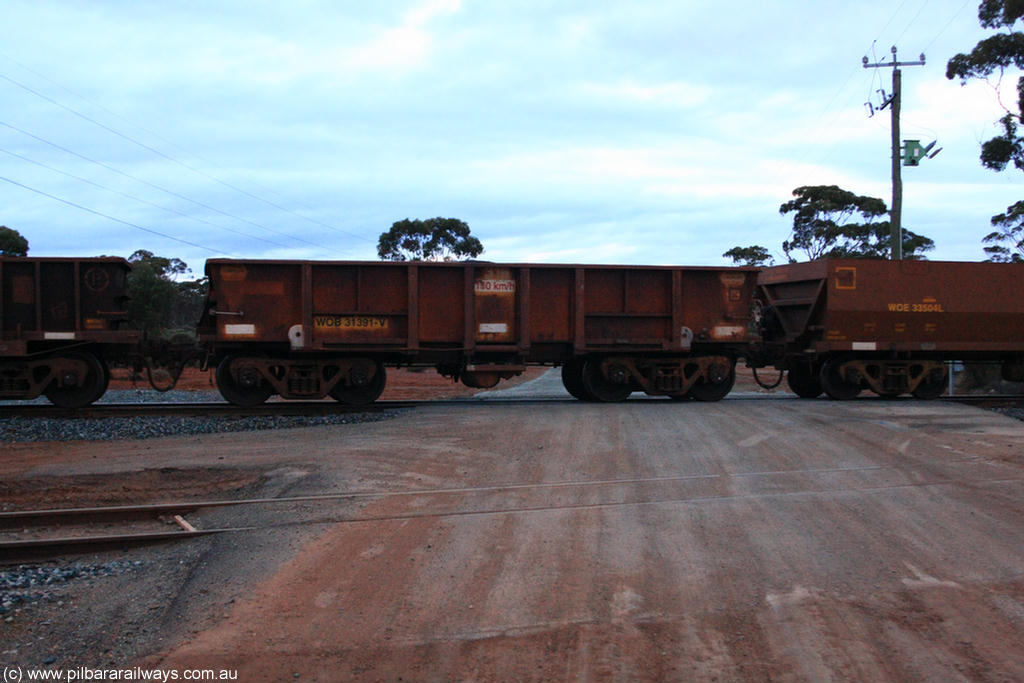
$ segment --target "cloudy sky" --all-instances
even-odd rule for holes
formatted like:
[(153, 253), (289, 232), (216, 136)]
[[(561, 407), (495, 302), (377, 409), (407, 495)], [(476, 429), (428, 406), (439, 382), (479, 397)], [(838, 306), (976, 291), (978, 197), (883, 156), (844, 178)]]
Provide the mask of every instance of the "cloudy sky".
[(128, 254), (139, 248), (184, 259), (197, 271), (208, 257), (374, 259), (377, 237), (398, 219), (440, 216), (463, 218), (486, 246), (484, 257), (495, 261), (684, 264), (723, 264), (722, 252), (735, 245), (763, 244), (778, 254), (792, 224), (777, 208), (800, 185), (829, 184), (890, 200), (889, 111), (869, 117), (866, 102), (880, 103), (879, 89), (891, 90), (891, 69), (863, 69), (860, 58), (886, 62), (895, 43), (904, 62), (926, 53), (927, 65), (904, 68), (903, 137), (938, 142), (942, 154), (904, 172), (904, 226), (936, 240), (935, 259), (980, 260), (990, 217), (1022, 197), (1020, 172), (987, 172), (978, 163), (979, 143), (992, 135), (1001, 112), (994, 87), (945, 79), (945, 61), (988, 34), (977, 25), (977, 0), (887, 0), (732, 3), (678, 0), (523, 2), (460, 0), (239, 2), (211, 0), (189, 2), (3, 0), (0, 39), (0, 223), (21, 231), (37, 256)]

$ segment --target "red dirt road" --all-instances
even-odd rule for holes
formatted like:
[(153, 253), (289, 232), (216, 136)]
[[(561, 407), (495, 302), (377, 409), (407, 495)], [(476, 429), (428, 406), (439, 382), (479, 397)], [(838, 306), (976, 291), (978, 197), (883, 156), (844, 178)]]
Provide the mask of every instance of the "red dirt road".
[[(376, 491), (381, 495), (306, 512), (323, 532), (231, 606), (222, 620), (145, 662), (163, 667), (236, 669), (244, 681), (1000, 681), (1024, 681), (1024, 424), (977, 409), (941, 403), (865, 401), (847, 403), (769, 399), (700, 404), (636, 401), (623, 405), (477, 405), (422, 408), (393, 422), (258, 436), (260, 448), (246, 452), (245, 466), (270, 458), (313, 469), (340, 490)], [(228, 439), (205, 439), (201, 449), (206, 458), (233, 453)]]

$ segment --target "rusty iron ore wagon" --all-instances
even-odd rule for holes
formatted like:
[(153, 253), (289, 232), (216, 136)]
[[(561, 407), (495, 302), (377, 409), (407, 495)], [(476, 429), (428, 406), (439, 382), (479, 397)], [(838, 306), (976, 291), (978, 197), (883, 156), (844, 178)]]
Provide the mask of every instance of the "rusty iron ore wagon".
[(788, 386), (801, 397), (816, 397), (823, 391), (836, 400), (852, 398), (867, 388), (883, 397), (910, 393), (919, 398), (934, 398), (943, 392), (947, 379), (945, 360), (999, 362), (1007, 381), (1024, 381), (1024, 264), (828, 259), (766, 268), (758, 276), (758, 300), (763, 306), (760, 323), (764, 346), (755, 364), (771, 364), (788, 371)]
[(752, 337), (751, 314), (757, 269), (744, 268), (497, 264), (482, 262), (323, 262), (214, 259), (205, 264), (210, 285), (207, 307), (197, 329), (225, 399), (240, 405), (259, 404), (274, 394), (293, 399), (331, 397), (351, 405), (373, 402), (385, 388), (385, 366), (433, 366), (444, 375), (473, 387), (488, 388), (534, 364), (561, 365), (564, 385), (578, 399), (610, 402), (624, 400), (633, 392), (718, 401), (733, 387), (735, 362)]
[(105, 392), (109, 379), (108, 361), (136, 349), (142, 334), (121, 328), (128, 316), (126, 311), (128, 263), (122, 258), (0, 258), (0, 399), (33, 399), (44, 393), (53, 404), (65, 407), (80, 407), (90, 404)]

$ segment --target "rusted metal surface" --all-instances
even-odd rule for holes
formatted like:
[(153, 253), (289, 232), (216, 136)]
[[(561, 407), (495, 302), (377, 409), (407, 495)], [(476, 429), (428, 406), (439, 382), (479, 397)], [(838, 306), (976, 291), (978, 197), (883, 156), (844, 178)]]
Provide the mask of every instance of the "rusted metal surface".
[(467, 263), (311, 262), (210, 260), (206, 271), (211, 280), (210, 309), (200, 327), (204, 340), (223, 345), (254, 343), (273, 345), (298, 353), (334, 350), (385, 352), (434, 360), (446, 354), (509, 353), (531, 361), (559, 360), (570, 350), (585, 353), (612, 349), (681, 352), (702, 344), (742, 344), (747, 340), (750, 307), (756, 272), (752, 269), (657, 267), (519, 265)]
[(107, 371), (104, 361), (137, 349), (142, 337), (140, 332), (120, 329), (129, 316), (126, 310), (128, 263), (119, 257), (81, 258), (0, 258), (0, 399), (31, 399), (45, 393), (52, 403), (65, 407), (80, 407), (95, 401), (107, 388)]
[(780, 323), (776, 340), (818, 353), (845, 351), (850, 353), (905, 352), (923, 356), (960, 357), (1024, 354), (1024, 297), (1020, 296), (1024, 273), (1024, 264), (1013, 264), (831, 259), (767, 268), (758, 277), (759, 292)]
[(198, 331), (218, 368), (218, 385), (225, 398), (238, 405), (256, 405), (275, 393), (287, 398), (312, 398), (330, 395), (342, 402), (369, 403), (378, 396), (385, 380), (384, 365), (433, 365), (443, 374), (472, 387), (487, 388), (522, 372), (527, 364), (561, 364), (578, 359), (563, 376), (582, 400), (622, 401), (634, 391), (674, 395), (716, 400), (732, 387), (733, 365), (752, 337), (751, 310), (756, 273), (755, 269), (729, 268), (496, 264), (479, 262), (441, 263), (258, 261), (214, 260), (206, 262), (210, 285), (208, 305)]
[(107, 341), (138, 340), (138, 333), (118, 330), (119, 324), (126, 319), (127, 281), (130, 265), (122, 258), (0, 258), (0, 355), (24, 355), (33, 342), (62, 343), (81, 341)]

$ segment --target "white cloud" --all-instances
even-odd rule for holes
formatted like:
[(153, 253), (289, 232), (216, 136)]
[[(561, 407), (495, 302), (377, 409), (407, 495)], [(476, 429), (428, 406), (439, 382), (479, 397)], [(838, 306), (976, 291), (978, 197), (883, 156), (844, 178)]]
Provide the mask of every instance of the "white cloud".
[(437, 18), (457, 13), (461, 7), (461, 0), (429, 0), (413, 7), (406, 12), (400, 25), (379, 30), (374, 36), (365, 42), (342, 50), (338, 65), (343, 68), (366, 72), (391, 71), (404, 71), (426, 68), (436, 43), (436, 35), (429, 25)]
[[(884, 0), (829, 5), (807, 15), (805, 5), (787, 1), (730, 14), (705, 3), (595, 0), (543, 3), (383, 0), (371, 4), (311, 0), (294, 3), (84, 3), (11, 0), (5, 5), (10, 25), (46, 27), (38, 32), (9, 32), (3, 53), (206, 160), (195, 165), (284, 206), (365, 237), (355, 240), (245, 197), (119, 139), (25, 92), (0, 82), (8, 122), (241, 217), (241, 222), (217, 216), (231, 227), (265, 236), (249, 220), (325, 245), (326, 249), (372, 257), (376, 236), (399, 218), (454, 215), (485, 231), (489, 257), (548, 260), (711, 263), (733, 244), (781, 242), (788, 220), (777, 209), (799, 185), (834, 184), (889, 200), (888, 112), (867, 119), (863, 103), (890, 75), (863, 71), (859, 56), (897, 36), (909, 55), (928, 49), (929, 66), (904, 70), (903, 137), (938, 138), (942, 155), (904, 173), (904, 221), (943, 244), (954, 244), (1018, 197), (1016, 172), (993, 174), (978, 165), (978, 142), (991, 136), (1001, 111), (988, 85), (947, 82), (939, 55), (969, 49), (981, 34), (970, 9), (940, 8), (915, 17), (916, 6), (894, 12)], [(247, 256), (318, 252), (286, 238), (284, 248), (234, 236), (124, 200), (1, 156), (0, 172), (26, 184), (168, 233)], [(103, 222), (14, 187), (0, 187), (5, 223), (26, 229), (34, 246), (56, 256), (65, 245), (96, 244), (132, 230), (104, 231)], [(0, 145), (66, 170), (205, 217), (206, 211), (91, 167), (11, 130), (0, 130)], [(4, 72), (162, 150), (169, 147), (34, 74), (3, 62)], [(137, 233), (104, 250), (122, 254), (142, 246), (198, 262), (207, 255), (175, 244), (150, 244), (151, 236)], [(891, 18), (891, 35), (880, 35), (878, 17)]]
[(662, 83), (641, 83), (631, 79), (610, 83), (582, 83), (578, 89), (583, 95), (607, 101), (611, 104), (617, 104), (623, 101), (645, 105), (664, 106), (682, 109), (689, 109), (707, 102), (711, 91), (708, 86), (678, 81)]

